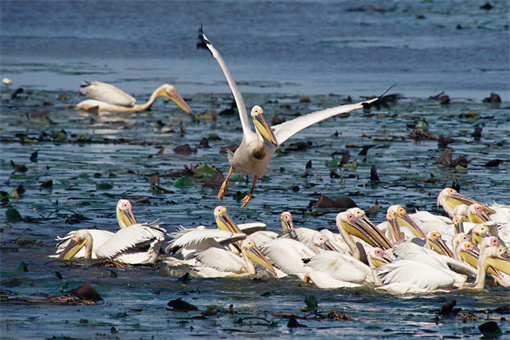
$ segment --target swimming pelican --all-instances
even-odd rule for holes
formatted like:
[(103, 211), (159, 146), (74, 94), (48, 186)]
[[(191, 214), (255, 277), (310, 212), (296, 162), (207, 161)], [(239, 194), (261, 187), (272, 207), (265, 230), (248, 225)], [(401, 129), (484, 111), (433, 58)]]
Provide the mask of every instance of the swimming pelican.
[(221, 55), (214, 47), (200, 28), (199, 41), (197, 46), (209, 49), (212, 55), (218, 62), (225, 76), (238, 108), (243, 131), (242, 142), (234, 153), (228, 153), (230, 169), (217, 195), (218, 199), (223, 199), (227, 189), (228, 181), (234, 170), (245, 176), (253, 176), (253, 183), (249, 192), (242, 200), (242, 208), (246, 207), (252, 197), (256, 182), (266, 171), (269, 163), (276, 149), (289, 138), (303, 129), (328, 118), (362, 108), (380, 99), (376, 98), (355, 104), (340, 106), (316, 112), (270, 127), (262, 116), (263, 110), (258, 104), (252, 108), (251, 115), (255, 128), (255, 133), (251, 129), (243, 98)]
[(302, 227), (294, 227), (292, 214), (287, 211), (281, 212), (281, 220), (282, 228), (283, 232), (277, 237), (283, 238), (287, 238), (296, 240), (308, 246), (312, 250), (317, 251), (315, 239), (319, 235), (325, 235), (328, 239), (328, 244), (336, 250), (336, 251), (345, 252), (343, 245), (338, 247), (336, 245), (337, 242), (330, 242), (332, 241), (330, 237), (320, 231), (308, 228)]
[(371, 221), (366, 216), (364, 211), (359, 208), (351, 208), (343, 212), (338, 213), (336, 219), (336, 223), (340, 233), (348, 246), (353, 257), (364, 262), (366, 258), (366, 251), (362, 245), (354, 242), (351, 236), (354, 236), (365, 242), (372, 247), (379, 247), (384, 249), (388, 249), (392, 247), (391, 243), (387, 239), (381, 231), (375, 227)]
[[(116, 218), (121, 229), (137, 223), (134, 215), (132, 212), (132, 206), (128, 199), (120, 199), (117, 204), (116, 209)], [(91, 251), (93, 255), (95, 250), (114, 235), (114, 233), (106, 230), (91, 229), (87, 230), (92, 238), (93, 247)], [(58, 255), (67, 248), (71, 241), (71, 236), (77, 231), (71, 231), (64, 237), (57, 237), (57, 241), (58, 241), (56, 253)], [(85, 258), (85, 246), (74, 255), (74, 258)]]
[(166, 248), (166, 253), (177, 254), (181, 254), (184, 259), (190, 259), (196, 256), (200, 252), (212, 247), (222, 248), (226, 245), (240, 241), (246, 238), (246, 234), (232, 232), (228, 230), (214, 229), (209, 229), (204, 226), (199, 226), (199, 227), (187, 229), (182, 227), (177, 231), (169, 234), (172, 240)]
[(312, 270), (311, 268), (307, 267), (303, 261), (303, 259), (308, 259), (314, 256), (319, 252), (319, 248), (334, 250), (332, 247), (328, 247), (328, 240), (326, 236), (319, 234), (314, 238), (316, 250), (313, 250), (297, 240), (284, 238), (277, 238), (260, 246), (260, 250), (270, 261), (277, 269), (283, 273), (278, 272), (277, 277), (282, 277), (286, 274), (292, 275), (303, 274)]
[(462, 275), (456, 273), (441, 266), (426, 262), (411, 260), (394, 261), (382, 267), (377, 267), (378, 275), (384, 285), (377, 288), (397, 293), (411, 293), (428, 292), (438, 290), (450, 290), (461, 287), (466, 283), (466, 278)]
[(241, 244), (241, 257), (228, 250), (214, 247), (210, 248), (199, 253), (196, 255), (197, 262), (193, 267), (195, 273), (200, 276), (209, 277), (240, 276), (256, 274), (256, 270), (253, 263), (254, 262), (260, 265), (276, 276), (277, 274), (274, 268), (264, 255), (260, 252), (253, 241), (249, 240), (243, 240)]
[[(425, 234), (410, 216), (405, 208), (399, 205), (393, 205), (388, 207), (386, 217), (387, 221), (381, 223), (376, 227), (382, 231), (386, 231), (386, 235), (392, 238), (396, 242), (400, 241), (400, 240), (414, 237), (425, 238)], [(405, 227), (405, 231), (401, 230)]]
[(481, 253), (478, 262), (478, 272), (477, 279), (474, 284), (473, 289), (483, 289), (485, 285), (486, 275), (488, 268), (491, 267), (504, 273), (510, 276), (510, 256), (506, 248), (500, 245), (498, 246), (489, 246), (484, 249), (483, 253)]
[(146, 223), (142, 224), (138, 223), (122, 229), (98, 246), (94, 244), (94, 240), (89, 230), (83, 229), (77, 231), (70, 236), (71, 241), (65, 250), (60, 254), (59, 259), (64, 260), (69, 260), (75, 256), (79, 250), (85, 247), (85, 259), (109, 259), (129, 264), (144, 264), (155, 263), (158, 257), (160, 248), (165, 238), (165, 234), (166, 230), (153, 223)]
[(75, 107), (75, 109), (82, 109), (86, 110), (95, 109), (99, 111), (118, 112), (138, 112), (148, 110), (153, 104), (158, 97), (163, 96), (167, 97), (176, 103), (182, 109), (187, 113), (192, 113), (191, 109), (175, 88), (174, 86), (168, 84), (164, 84), (159, 87), (153, 92), (148, 101), (144, 104), (136, 104), (136, 99), (125, 92), (114, 86), (109, 84), (97, 81), (87, 82), (82, 83), (82, 89), (79, 91), (79, 95), (85, 95), (94, 98), (80, 102)]
[(459, 193), (453, 188), (445, 188), (439, 193), (437, 200), (437, 206), (441, 205), (446, 212), (447, 212), (449, 216), (453, 218), (455, 215), (453, 210), (457, 205), (462, 204), (470, 205), (473, 204), (480, 204), (483, 208), (486, 213), (491, 214), (495, 213), (495, 210), (471, 198), (465, 196)]

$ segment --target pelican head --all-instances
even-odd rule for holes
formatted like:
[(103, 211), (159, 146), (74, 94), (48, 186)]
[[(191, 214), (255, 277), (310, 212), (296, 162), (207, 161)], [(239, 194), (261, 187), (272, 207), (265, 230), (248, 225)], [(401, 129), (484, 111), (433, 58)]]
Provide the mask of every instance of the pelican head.
[(480, 204), (483, 208), (486, 213), (495, 213), (495, 211), (487, 206), (482, 204), (471, 198), (465, 196), (459, 193), (453, 188), (445, 188), (439, 193), (437, 200), (437, 206), (441, 205), (451, 218), (455, 215), (453, 211), (456, 206), (460, 204), (465, 204), (469, 205), (474, 204)]
[(133, 213), (132, 212), (132, 206), (130, 202), (128, 200), (124, 199), (120, 199), (117, 204), (116, 210), (117, 220), (120, 227), (121, 228), (125, 228), (132, 225), (137, 223), (137, 222)]
[(159, 89), (158, 93), (157, 91), (157, 96), (164, 96), (170, 99), (174, 102), (182, 109), (187, 113), (191, 113), (193, 111), (192, 110), (186, 102), (181, 96), (175, 88), (175, 87), (169, 84), (163, 84)]
[(336, 218), (337, 227), (342, 228), (349, 234), (362, 239), (374, 247), (380, 247), (384, 249), (388, 249), (392, 247), (391, 243), (387, 239), (381, 232), (366, 216), (364, 211), (359, 208), (351, 208), (346, 211), (339, 213)]
[(492, 236), (489, 231), (489, 227), (483, 224), (479, 224), (475, 225), (471, 231), (472, 231), (472, 238), (473, 242), (475, 245), (479, 245), (484, 237), (487, 237)]
[(441, 234), (439, 232), (435, 231), (430, 231), (427, 233), (426, 240), (426, 245), (440, 254), (448, 256), (453, 258), (453, 255), (451, 251), (444, 242), (441, 238)]
[(281, 218), (282, 230), (284, 231), (292, 229), (294, 229), (293, 224), (293, 218), (290, 212), (286, 211), (285, 211), (281, 213)]
[(392, 262), (392, 259), (388, 257), (386, 253), (380, 248), (376, 247), (369, 250), (367, 254), (369, 261), (370, 265), (374, 268), (383, 266)]
[(491, 221), (490, 217), (486, 213), (481, 205), (474, 203), (476, 204), (471, 204), (468, 208), (467, 213), (469, 220), (473, 223), (481, 223), (489, 221)]
[(90, 234), (85, 230), (78, 230), (73, 233), (70, 237), (69, 245), (62, 251), (58, 258), (60, 260), (71, 260), (85, 245), (86, 249), (85, 258), (90, 260), (92, 251), (92, 238)]
[(273, 266), (268, 260), (260, 251), (256, 246), (255, 242), (248, 239), (244, 239), (241, 244), (241, 250), (244, 256), (248, 257), (252, 261), (260, 265), (270, 271), (273, 275), (277, 275), (275, 268)]
[(399, 205), (393, 205), (388, 208), (387, 212), (392, 212), (396, 214), (396, 221), (399, 225), (400, 226), (405, 226), (409, 227), (416, 237), (421, 238), (425, 238), (425, 234), (423, 232), (408, 214), (406, 209)]
[(317, 234), (313, 237), (312, 241), (314, 245), (314, 247), (317, 252), (321, 252), (325, 250), (330, 251), (338, 251), (331, 243), (327, 237), (325, 235), (321, 234)]
[(265, 140), (271, 143), (278, 147), (278, 143), (275, 135), (273, 131), (269, 126), (263, 117), (263, 109), (257, 105), (252, 108), (251, 114), (256, 129)]
[(227, 214), (227, 208), (223, 206), (219, 206), (215, 208), (214, 213), (215, 218), (218, 228), (224, 230), (229, 231), (233, 233), (241, 233), (240, 229), (238, 227), (230, 218)]

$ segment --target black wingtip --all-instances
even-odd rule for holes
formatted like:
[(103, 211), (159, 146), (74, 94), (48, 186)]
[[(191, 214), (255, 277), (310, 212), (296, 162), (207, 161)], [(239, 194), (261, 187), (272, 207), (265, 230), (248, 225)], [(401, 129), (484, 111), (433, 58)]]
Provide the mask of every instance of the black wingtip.
[(382, 107), (386, 108), (390, 108), (390, 103), (394, 103), (399, 99), (403, 98), (404, 97), (400, 94), (396, 93), (392, 94), (387, 94), (390, 90), (396, 86), (396, 84), (393, 84), (382, 94), (379, 96), (377, 100), (371, 103), (364, 103), (362, 104), (365, 111), (370, 111), (371, 107), (376, 107), (374, 108), (381, 109)]
[(199, 32), (198, 38), (199, 40), (197, 43), (197, 49), (201, 48), (208, 49), (206, 45), (211, 43), (205, 38), (202, 23), (198, 30)]

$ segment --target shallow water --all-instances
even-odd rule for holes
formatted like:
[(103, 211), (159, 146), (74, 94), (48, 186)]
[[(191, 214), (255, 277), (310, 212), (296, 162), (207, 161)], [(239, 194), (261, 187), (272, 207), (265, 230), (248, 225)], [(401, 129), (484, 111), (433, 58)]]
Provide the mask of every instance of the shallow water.
[[(485, 203), (508, 203), (510, 187), (508, 49), (508, 2), (493, 2), (494, 10), (483, 11), (469, 2), (382, 2), (383, 12), (370, 7), (373, 3), (325, 2), (224, 2), (215, 2), (115, 2), (118, 15), (110, 16), (111, 2), (34, 2), (25, 8), (17, 2), (2, 2), (2, 74), (15, 82), (9, 90), (2, 86), (0, 173), (3, 191), (12, 195), (2, 208), (1, 251), (1, 288), (8, 297), (43, 298), (56, 295), (87, 282), (94, 286), (104, 299), (100, 305), (21, 305), (3, 302), (0, 306), (2, 338), (65, 337), (81, 338), (272, 337), (293, 338), (299, 336), (360, 338), (388, 337), (405, 339), (414, 336), (469, 338), (481, 336), (477, 327), (487, 320), (495, 320), (506, 335), (510, 332), (506, 311), (492, 312), (508, 303), (508, 289), (492, 287), (482, 292), (463, 291), (399, 297), (367, 288), (356, 290), (321, 290), (293, 279), (278, 280), (270, 278), (208, 279), (193, 278), (188, 284), (178, 281), (186, 268), (169, 268), (161, 262), (152, 267), (115, 268), (95, 266), (81, 262), (70, 267), (50, 261), (47, 255), (54, 253), (55, 237), (76, 229), (91, 228), (115, 230), (115, 206), (118, 198), (149, 198), (148, 204), (134, 204), (134, 212), (140, 222), (158, 219), (169, 232), (183, 227), (214, 226), (213, 210), (218, 204), (216, 188), (202, 187), (208, 178), (194, 178), (191, 187), (175, 188), (179, 176), (162, 176), (200, 163), (212, 165), (227, 174), (226, 155), (219, 152), (220, 147), (240, 143), (239, 117), (220, 115), (215, 122), (203, 114), (213, 110), (221, 111), (229, 107), (232, 100), (218, 66), (206, 51), (195, 50), (196, 29), (202, 21), (206, 34), (221, 52), (244, 93), (247, 106), (262, 105), (269, 120), (276, 114), (287, 119), (313, 111), (342, 104), (349, 94), (355, 100), (382, 92), (393, 83), (405, 97), (390, 108), (373, 109), (371, 113), (355, 112), (346, 117), (331, 119), (306, 129), (281, 146), (247, 208), (242, 210), (235, 194), (243, 195), (251, 184), (237, 176), (222, 203), (236, 222), (264, 221), (270, 230), (280, 230), (280, 212), (290, 210), (297, 225), (315, 228), (333, 225), (338, 210), (314, 207), (320, 194), (335, 198), (348, 195), (364, 210), (378, 202), (382, 207), (370, 220), (381, 222), (389, 205), (396, 204), (440, 214), (435, 201), (441, 189), (457, 180), (463, 193)], [(81, 80), (96, 79), (113, 83), (143, 100), (162, 82), (174, 83), (198, 116), (185, 115), (171, 102), (159, 99), (149, 113), (94, 114), (67, 109), (81, 100), (76, 94)], [(412, 126), (424, 119), (429, 125), (429, 134), (454, 137), (455, 142), (449, 145), (454, 157), (465, 156), (470, 162), (465, 170), (435, 164), (443, 149), (436, 141), (411, 139)], [(353, 321), (327, 320), (303, 311), (305, 295), (314, 295), (322, 312), (332, 308), (353, 316)], [(479, 318), (463, 323), (461, 317), (438, 318), (436, 313), (444, 302), (451, 301)], [(198, 307), (200, 311), (184, 313), (166, 310), (167, 302), (180, 297)], [(348, 150), (357, 166), (338, 168), (338, 158)], [(428, 97), (444, 90), (453, 100), (446, 107)], [(151, 188), (150, 176), (160, 175), (160, 185), (173, 193), (161, 194)], [(8, 205), (18, 210), (24, 220), (16, 222), (5, 221)], [(498, 92), (504, 100), (499, 106), (481, 102), (491, 92)], [(197, 152), (177, 155), (173, 147), (187, 143)], [(221, 312), (217, 316), (197, 317), (211, 305), (217, 305)], [(296, 314), (303, 328), (287, 328), (288, 314)], [(289, 150), (294, 142), (311, 141), (311, 147), (303, 151)], [(370, 169), (375, 165), (381, 182), (370, 182)], [(200, 144), (203, 138), (216, 134), (221, 140), (209, 140), (209, 148)], [(21, 185), (26, 191), (18, 198), (12, 197), (13, 189)], [(471, 136), (477, 126), (483, 128), (480, 142)], [(484, 165), (493, 158), (504, 162), (491, 169)], [(480, 113), (477, 118), (460, 118), (468, 110)], [(14, 99), (8, 95), (19, 86), (25, 90)], [(11, 162), (28, 167), (26, 172), (15, 171)], [(55, 135), (63, 129), (68, 137), (55, 142)], [(358, 155), (364, 145), (373, 145), (366, 156)], [(309, 103), (299, 101), (303, 94), (312, 95)], [(27, 265), (28, 273), (18, 269), (22, 261)], [(51, 179), (54, 185), (46, 189), (42, 184)], [(308, 161), (312, 164), (307, 176), (303, 176)], [(229, 304), (234, 306), (235, 315), (228, 314)], [(37, 162), (29, 158), (37, 150)], [(331, 170), (342, 177), (331, 178)], [(65, 91), (66, 100), (57, 99)], [(187, 133), (180, 133), (180, 122)]]

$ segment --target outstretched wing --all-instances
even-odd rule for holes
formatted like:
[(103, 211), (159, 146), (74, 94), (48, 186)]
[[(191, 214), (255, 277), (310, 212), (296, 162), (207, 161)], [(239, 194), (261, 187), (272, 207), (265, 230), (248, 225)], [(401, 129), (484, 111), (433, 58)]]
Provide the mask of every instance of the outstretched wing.
[(239, 111), (240, 120), (244, 131), (251, 131), (251, 128), (249, 124), (248, 117), (244, 100), (233, 78), (220, 53), (216, 50), (212, 44), (207, 38), (203, 32), (202, 27), (199, 27), (199, 41), (197, 44), (197, 48), (207, 48), (211, 52), (212, 56), (216, 59), (222, 70), (224, 74), (233, 95)]
[(95, 252), (97, 257), (110, 259), (129, 250), (133, 249), (137, 247), (144, 246), (155, 240), (164, 241), (166, 230), (154, 224), (136, 224), (125, 228), (121, 229), (113, 236), (100, 246)]
[(321, 111), (317, 111), (271, 127), (272, 128), (279, 144), (280, 145), (292, 136), (302, 130), (316, 123), (329, 118), (356, 110), (364, 108), (367, 104), (371, 104), (377, 101), (380, 98), (375, 98), (354, 104), (344, 105), (326, 109)]

